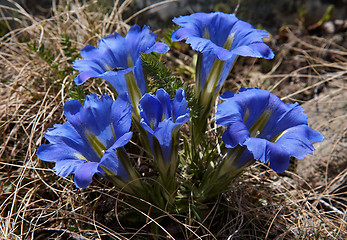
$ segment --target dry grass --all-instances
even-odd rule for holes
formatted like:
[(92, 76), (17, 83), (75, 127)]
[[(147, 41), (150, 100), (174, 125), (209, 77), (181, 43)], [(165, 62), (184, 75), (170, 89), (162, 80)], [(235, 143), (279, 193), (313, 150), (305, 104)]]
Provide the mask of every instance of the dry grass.
[[(111, 185), (103, 181), (94, 181), (91, 187), (84, 190), (76, 189), (71, 178), (62, 178), (55, 176), (52, 165), (39, 161), (35, 153), (37, 146), (42, 143), (45, 130), (54, 124), (63, 122), (62, 107), (68, 96), (75, 72), (71, 71), (71, 56), (67, 56), (60, 34), (67, 34), (72, 44), (79, 50), (87, 43), (95, 44), (97, 39), (114, 31), (127, 32), (129, 19), (122, 19), (123, 13), (131, 1), (126, 1), (105, 13), (94, 4), (80, 6), (77, 1), (70, 1), (69, 7), (53, 6), (51, 19), (40, 19), (30, 15), (17, 5), (16, 16), (21, 27), (13, 30), (0, 40), (0, 130), (1, 135), (0, 162), (0, 238), (9, 239), (151, 239), (147, 223), (153, 222), (159, 226), (158, 234), (162, 237), (200, 239), (341, 239), (347, 237), (346, 221), (347, 169), (339, 169), (339, 174), (329, 175), (328, 163), (325, 172), (326, 180), (318, 186), (295, 173), (294, 167), (279, 176), (262, 165), (255, 165), (236, 181), (232, 192), (224, 195), (206, 213), (206, 219), (199, 223), (181, 216), (163, 214), (165, 221), (151, 218), (150, 211), (141, 213), (147, 221), (133, 226), (122, 217), (122, 209), (132, 209)], [(333, 89), (335, 94), (346, 90), (347, 70), (347, 53), (346, 49), (325, 38), (301, 35), (297, 26), (290, 26), (270, 42), (277, 51), (277, 58), (270, 64), (250, 59), (240, 61), (233, 72), (229, 87), (235, 89), (242, 85), (269, 89), (287, 100), (305, 102), (312, 105), (330, 101), (324, 97), (327, 89)], [(52, 52), (55, 58), (50, 64), (37, 52), (32, 51), (25, 42), (34, 42)], [(316, 161), (329, 162), (335, 156), (336, 144), (346, 140), (346, 129), (340, 129), (341, 134), (333, 142), (326, 160), (315, 154)], [(102, 81), (86, 85), (86, 90), (101, 93), (108, 93)], [(336, 117), (343, 120), (346, 126), (346, 112)], [(216, 210), (216, 205), (227, 208), (224, 212)], [(323, 130), (325, 125), (321, 123), (316, 130)]]

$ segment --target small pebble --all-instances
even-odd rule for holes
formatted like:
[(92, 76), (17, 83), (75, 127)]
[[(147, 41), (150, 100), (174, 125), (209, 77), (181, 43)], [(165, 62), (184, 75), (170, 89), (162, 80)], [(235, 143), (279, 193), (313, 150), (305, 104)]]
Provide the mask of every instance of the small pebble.
[(328, 33), (334, 33), (335, 31), (335, 26), (333, 22), (332, 21), (328, 21), (323, 24), (323, 29)]

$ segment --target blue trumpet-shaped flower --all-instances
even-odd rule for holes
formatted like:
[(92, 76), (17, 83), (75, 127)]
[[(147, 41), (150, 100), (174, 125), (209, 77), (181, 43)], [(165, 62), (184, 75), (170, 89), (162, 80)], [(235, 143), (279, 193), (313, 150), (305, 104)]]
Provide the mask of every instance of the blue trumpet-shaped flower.
[(156, 95), (146, 94), (143, 96), (139, 103), (141, 120), (140, 122), (142, 127), (148, 132), (150, 145), (153, 151), (154, 157), (158, 157), (157, 150), (154, 145), (153, 135), (160, 145), (160, 150), (166, 164), (169, 163), (172, 151), (175, 151), (172, 146), (177, 147), (178, 143), (177, 135), (179, 130), (190, 118), (189, 109), (187, 107), (188, 103), (185, 97), (183, 89), (178, 89), (174, 99), (170, 99), (168, 94), (164, 89), (159, 89), (156, 93)]
[[(264, 163), (270, 162), (270, 167), (277, 172), (283, 172), (288, 168), (290, 156), (303, 159), (307, 153), (312, 154), (314, 149), (311, 142), (319, 142), (324, 139), (322, 135), (308, 126), (307, 117), (302, 107), (296, 103), (284, 103), (276, 96), (265, 90), (257, 89), (246, 89), (242, 88), (238, 94), (227, 92), (221, 97), (225, 101), (217, 106), (218, 111), (216, 115), (217, 124), (228, 127), (222, 136), (226, 147), (230, 148), (234, 148), (239, 145), (246, 147), (249, 152), (253, 155), (254, 159), (259, 160)], [(245, 158), (241, 160), (245, 163)]]
[(78, 86), (93, 77), (103, 78), (115, 89), (118, 94), (128, 93), (135, 110), (137, 110), (138, 101), (147, 90), (146, 81), (143, 71), (140, 53), (149, 53), (154, 52), (163, 53), (168, 51), (169, 47), (163, 43), (156, 43), (156, 39), (157, 35), (150, 31), (149, 27), (145, 26), (141, 29), (138, 25), (133, 25), (125, 37), (115, 32), (113, 35), (108, 35), (99, 41), (99, 44), (97, 48), (91, 45), (85, 46), (81, 51), (81, 56), (85, 59), (77, 60), (73, 63), (73, 68), (82, 72), (73, 80)]
[(164, 89), (159, 89), (156, 93), (156, 95), (146, 94), (143, 96), (139, 103), (140, 114), (141, 118), (140, 124), (147, 132), (150, 147), (152, 151), (157, 169), (160, 177), (159, 181), (165, 190), (163, 193), (165, 197), (167, 192), (172, 193), (176, 190), (177, 179), (175, 178), (178, 162), (178, 134), (179, 130), (190, 118), (189, 110), (187, 107), (188, 103), (185, 97), (184, 92), (181, 88), (176, 91), (176, 95), (174, 99), (170, 99), (168, 94)]
[(270, 59), (274, 57), (272, 50), (263, 42), (262, 37), (269, 37), (266, 31), (256, 29), (248, 23), (240, 20), (233, 14), (229, 14), (218, 12), (212, 13), (195, 13), (187, 16), (183, 16), (173, 19), (173, 22), (182, 27), (172, 33), (172, 39), (175, 41), (186, 39), (186, 43), (190, 44), (193, 50), (199, 51), (196, 75), (197, 77), (197, 90), (201, 95), (201, 102), (203, 106), (211, 104), (217, 95), (229, 73), (238, 55)]
[(119, 96), (115, 102), (107, 95), (98, 98), (96, 94), (92, 94), (87, 96), (83, 106), (76, 100), (71, 100), (65, 103), (64, 108), (64, 114), (67, 120), (63, 125), (57, 124), (52, 128), (47, 130), (45, 137), (50, 143), (41, 145), (37, 150), (37, 154), (40, 159), (44, 161), (55, 162), (55, 168), (57, 175), (65, 177), (73, 173), (76, 186), (80, 188), (85, 188), (90, 184), (95, 173), (102, 174), (107, 170), (119, 176), (125, 180), (129, 178), (127, 171), (121, 163), (116, 154), (116, 149), (125, 145), (130, 139), (133, 133), (129, 132), (131, 122), (131, 108), (126, 95)]

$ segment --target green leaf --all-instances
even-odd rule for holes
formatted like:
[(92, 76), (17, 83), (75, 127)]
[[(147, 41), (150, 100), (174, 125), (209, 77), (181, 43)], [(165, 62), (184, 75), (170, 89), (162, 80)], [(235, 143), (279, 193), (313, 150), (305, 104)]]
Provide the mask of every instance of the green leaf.
[(173, 77), (171, 70), (169, 69), (160, 62), (160, 54), (154, 53), (149, 54), (141, 54), (142, 63), (145, 75), (149, 78), (148, 88), (150, 93), (155, 93), (159, 88), (163, 88), (169, 93), (170, 97), (175, 96), (176, 90), (183, 87), (183, 81), (178, 80), (174, 75)]
[(69, 92), (68, 91), (68, 95), (70, 98), (78, 100), (82, 105), (85, 99), (86, 95), (86, 94), (82, 85), (73, 85), (73, 86)]

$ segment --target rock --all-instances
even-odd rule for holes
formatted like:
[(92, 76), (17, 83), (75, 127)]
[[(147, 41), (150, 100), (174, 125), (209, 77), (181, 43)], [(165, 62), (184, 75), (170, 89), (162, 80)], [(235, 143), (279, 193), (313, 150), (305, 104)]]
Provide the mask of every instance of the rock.
[(330, 33), (331, 34), (335, 33), (335, 26), (333, 22), (331, 21), (327, 21), (329, 22), (325, 22), (323, 25), (323, 28), (326, 33)]
[[(145, 18), (149, 25), (155, 28), (165, 27), (163, 24), (171, 24), (171, 19), (176, 16), (185, 15), (195, 12), (201, 12), (222, 11), (228, 13), (233, 13), (240, 1), (240, 4), (237, 13), (239, 19), (249, 22), (255, 26), (260, 25), (270, 32), (275, 33), (282, 24), (296, 24), (299, 18), (300, 14), (305, 18), (305, 24), (308, 26), (317, 23), (323, 16), (330, 4), (333, 4), (334, 8), (332, 16), (332, 20), (337, 19), (345, 19), (347, 16), (347, 0), (333, 1), (335, 0), (279, 0), (275, 1), (271, 0), (253, 0), (249, 1), (229, 0), (178, 0), (178, 1), (168, 3), (157, 8), (153, 8), (139, 17), (138, 22), (143, 22), (140, 18)], [(138, 10), (161, 1), (159, 0), (134, 0)]]
[[(296, 170), (297, 174), (303, 178), (312, 187), (323, 186), (327, 186), (334, 180), (338, 186), (342, 184), (335, 180), (339, 178), (339, 174), (346, 170), (347, 166), (347, 114), (347, 93), (346, 89), (347, 85), (346, 81), (342, 80), (338, 82), (336, 80), (334, 85), (340, 85), (340, 88), (331, 87), (327, 88), (323, 95), (318, 98), (317, 101), (311, 101), (303, 105), (304, 108), (307, 114), (310, 127), (321, 132), (325, 138), (323, 142), (314, 144), (316, 150), (312, 156), (310, 155), (306, 156), (304, 160), (298, 160)], [(334, 191), (334, 184), (330, 184), (331, 191)]]

